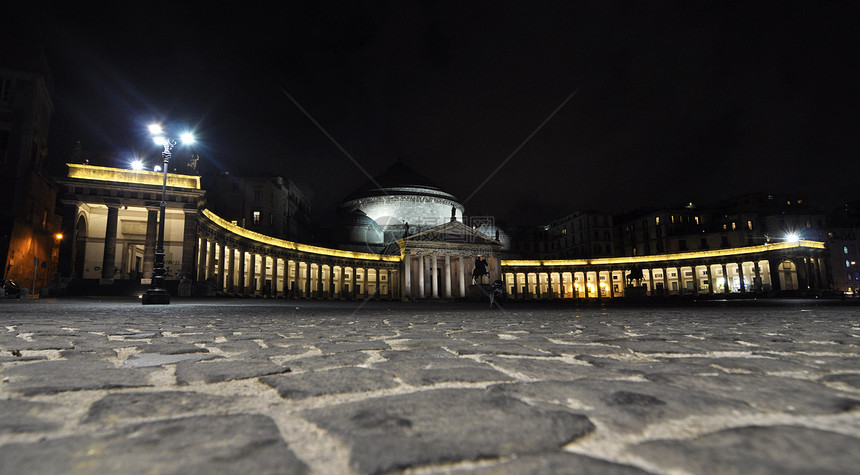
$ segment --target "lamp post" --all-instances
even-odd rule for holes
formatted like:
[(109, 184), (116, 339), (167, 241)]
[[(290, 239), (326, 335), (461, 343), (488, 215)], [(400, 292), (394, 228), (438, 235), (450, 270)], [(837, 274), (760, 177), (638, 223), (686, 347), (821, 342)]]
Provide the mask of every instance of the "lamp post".
[[(164, 260), (165, 256), (164, 243), (166, 204), (166, 187), (169, 162), (172, 155), (172, 149), (177, 143), (175, 139), (165, 136), (160, 125), (154, 124), (149, 126), (150, 133), (154, 136), (155, 143), (163, 146), (162, 156), (163, 160), (163, 178), (159, 217), (157, 240), (154, 257), (153, 274), (150, 288), (142, 296), (143, 305), (154, 304), (170, 304), (170, 295), (165, 286), (165, 278), (166, 272)], [(193, 137), (189, 134), (183, 134), (181, 138), (184, 143), (189, 143), (193, 141)]]

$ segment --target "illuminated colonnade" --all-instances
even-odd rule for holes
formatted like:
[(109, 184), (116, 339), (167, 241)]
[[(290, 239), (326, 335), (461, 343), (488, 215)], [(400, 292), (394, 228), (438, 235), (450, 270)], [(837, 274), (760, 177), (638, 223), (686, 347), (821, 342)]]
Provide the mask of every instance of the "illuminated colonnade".
[(383, 255), (331, 249), (291, 242), (256, 233), (229, 223), (208, 210), (201, 210), (199, 218), (197, 252), (197, 283), (204, 282), (216, 295), (281, 298), (348, 299), (400, 299), (400, 255)]
[(625, 297), (628, 291), (628, 283), (641, 288), (647, 296), (741, 294), (792, 291), (820, 291), (828, 288), (825, 264), (825, 243), (810, 241), (801, 241), (796, 243), (780, 243), (731, 249), (634, 257), (569, 260), (503, 260), (501, 273), (510, 299), (584, 299)]

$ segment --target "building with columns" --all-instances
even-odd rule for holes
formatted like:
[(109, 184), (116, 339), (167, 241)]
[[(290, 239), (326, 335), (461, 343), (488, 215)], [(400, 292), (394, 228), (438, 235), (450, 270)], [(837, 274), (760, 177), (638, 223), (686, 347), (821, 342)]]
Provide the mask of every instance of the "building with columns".
[[(639, 256), (568, 259), (516, 259), (499, 240), (458, 219), (457, 206), (448, 221), (411, 232), (404, 213), (403, 236), (389, 241), (379, 251), (330, 248), (281, 239), (249, 230), (215, 214), (205, 206), (205, 195), (197, 176), (168, 174), (165, 243), (168, 291), (177, 295), (212, 295), (268, 298), (417, 300), (483, 298), (482, 288), (474, 283), (472, 273), (478, 258), (485, 260), (488, 272), (479, 282), (485, 285), (501, 279), (511, 300), (564, 299), (568, 300), (663, 296), (730, 296), (822, 292), (830, 287), (826, 243), (809, 240)], [(70, 280), (108, 288), (146, 289), (152, 270), (162, 174), (70, 163), (67, 177), (56, 180), (60, 188), (63, 219), (68, 237), (60, 249), (60, 272)], [(359, 209), (357, 222), (384, 228)]]
[[(163, 174), (158, 172), (138, 171), (81, 164), (68, 164), (68, 176), (56, 180), (61, 192), (61, 204), (65, 238), (60, 249), (59, 271), (61, 275), (80, 281), (97, 281), (99, 286), (112, 286), (116, 280), (147, 285), (152, 275)], [(198, 209), (205, 199), (198, 176), (167, 174), (167, 180), (165, 241), (164, 239), (166, 278), (168, 282), (177, 282), (183, 276), (189, 277), (195, 275), (194, 253), (197, 233)]]

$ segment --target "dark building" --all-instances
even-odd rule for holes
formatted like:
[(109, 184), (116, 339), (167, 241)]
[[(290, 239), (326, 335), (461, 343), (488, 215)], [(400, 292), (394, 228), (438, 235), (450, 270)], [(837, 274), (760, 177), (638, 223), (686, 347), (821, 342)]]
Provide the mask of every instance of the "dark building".
[(3, 279), (15, 280), (23, 288), (35, 287), (32, 293), (45, 286), (55, 273), (59, 246), (60, 218), (55, 212), (57, 188), (47, 174), (47, 142), (50, 123), (53, 112), (51, 74), (41, 47), (30, 43), (5, 40), (0, 43), (0, 171), (0, 258), (3, 264), (0, 274)]
[(287, 240), (305, 242), (311, 241), (310, 203), (301, 190), (291, 180), (278, 176), (236, 176), (226, 172), (213, 175), (204, 175), (202, 179), (204, 188), (207, 192), (207, 204), (215, 213), (236, 225), (269, 236)]

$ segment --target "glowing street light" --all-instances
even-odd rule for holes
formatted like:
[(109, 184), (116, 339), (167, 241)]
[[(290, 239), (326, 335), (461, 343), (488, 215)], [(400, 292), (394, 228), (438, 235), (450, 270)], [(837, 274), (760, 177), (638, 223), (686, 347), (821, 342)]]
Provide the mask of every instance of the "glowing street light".
[(788, 234), (785, 239), (786, 239), (786, 242), (792, 243), (796, 243), (799, 241), (799, 237), (797, 234), (791, 233), (793, 234)]
[[(176, 140), (166, 135), (160, 124), (153, 124), (148, 127), (155, 143), (163, 147), (162, 155), (163, 159), (163, 174), (162, 195), (160, 204), (158, 232), (151, 286), (142, 297), (142, 304), (170, 304), (170, 296), (165, 287), (165, 279), (166, 271), (164, 263), (165, 252), (164, 247), (165, 218), (166, 206), (166, 185), (170, 159), (172, 155), (172, 149), (176, 144)], [(193, 136), (189, 133), (183, 133), (180, 137), (183, 143), (193, 143)]]
[(141, 171), (143, 168), (143, 163), (140, 159), (135, 159), (130, 163), (132, 170), (137, 171)]

